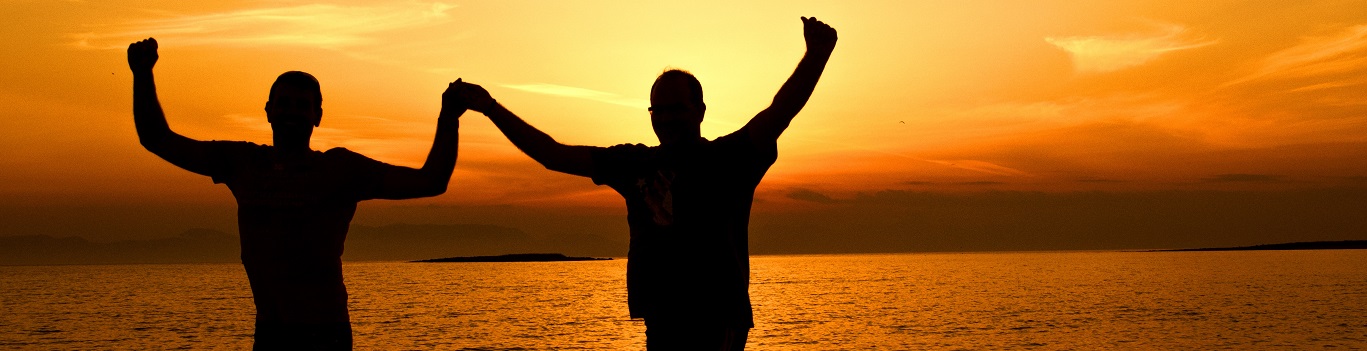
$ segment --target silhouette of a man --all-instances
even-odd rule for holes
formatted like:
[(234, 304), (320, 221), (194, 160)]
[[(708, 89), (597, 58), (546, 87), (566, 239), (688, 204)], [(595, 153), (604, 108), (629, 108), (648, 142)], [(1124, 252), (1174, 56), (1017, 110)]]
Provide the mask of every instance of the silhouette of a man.
[(465, 110), (452, 93), (453, 82), (444, 94), (435, 140), (421, 170), (385, 164), (340, 147), (321, 152), (310, 149), (311, 132), (320, 124), (322, 112), (319, 82), (312, 75), (296, 71), (282, 73), (272, 85), (265, 110), (273, 131), (273, 146), (233, 141), (196, 141), (170, 130), (156, 94), (153, 69), (158, 57), (156, 40), (150, 38), (130, 45), (127, 56), (134, 78), (134, 118), (140, 142), (149, 151), (179, 167), (227, 185), (237, 201), (242, 260), (251, 286), (257, 312), (254, 350), (350, 350), (352, 341), (346, 294), (341, 267), (344, 240), (359, 201), (370, 199), (402, 199), (440, 195), (445, 191), (457, 159), (459, 117)]
[(610, 186), (626, 200), (631, 238), (627, 277), (629, 307), (632, 318), (643, 318), (647, 327), (647, 347), (652, 350), (742, 350), (753, 321), (749, 297), (748, 222), (755, 189), (777, 156), (777, 139), (810, 98), (837, 41), (836, 30), (814, 18), (802, 18), (807, 51), (791, 77), (783, 85), (768, 108), (764, 109), (739, 130), (711, 141), (699, 136), (705, 108), (700, 82), (686, 71), (670, 70), (659, 75), (651, 89), (649, 113), (660, 146), (624, 144), (606, 148), (562, 145), (497, 103), (482, 87), (464, 82), (459, 90), (470, 108), (487, 115), (515, 146), (550, 170), (591, 178), (597, 184)]

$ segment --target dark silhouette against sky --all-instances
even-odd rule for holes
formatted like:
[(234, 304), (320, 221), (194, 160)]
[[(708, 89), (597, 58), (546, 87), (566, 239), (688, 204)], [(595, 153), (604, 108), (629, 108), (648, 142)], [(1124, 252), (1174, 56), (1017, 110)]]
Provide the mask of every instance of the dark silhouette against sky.
[(777, 157), (777, 140), (809, 100), (834, 48), (837, 37), (835, 29), (813, 18), (802, 17), (807, 50), (791, 77), (783, 84), (770, 105), (736, 131), (711, 141), (701, 137), (700, 128), (707, 107), (700, 82), (690, 73), (672, 68), (656, 78), (650, 92), (650, 120), (660, 145), (624, 144), (608, 147), (563, 145), (498, 104), (482, 87), (468, 83), (460, 91), (473, 109), (486, 115), (523, 152), (550, 170), (590, 178), (595, 184), (611, 186), (626, 202), (630, 239), (627, 268), (628, 302), (632, 317), (645, 319), (648, 350), (743, 350), (749, 330), (754, 326), (749, 295), (749, 220), (756, 187)]
[(425, 164), (420, 170), (386, 164), (340, 147), (321, 152), (310, 149), (310, 136), (321, 123), (323, 111), (320, 84), (312, 75), (294, 70), (280, 75), (271, 87), (265, 110), (274, 135), (274, 145), (259, 145), (247, 142), (199, 141), (176, 133), (170, 128), (157, 97), (152, 68), (158, 60), (157, 42), (150, 38), (128, 46), (128, 62), (134, 76), (134, 117), (140, 142), (149, 151), (179, 167), (228, 186), (238, 203), (237, 213), (242, 263), (249, 279), (257, 313), (254, 350), (350, 349), (352, 341), (341, 261), (346, 236), (358, 202), (371, 199), (400, 199), (435, 196), (444, 193), (456, 162), (458, 119), (465, 109), (456, 107), (448, 93), (444, 95), (435, 139)]
[[(840, 23), (841, 47), (811, 100), (778, 145), (782, 160), (771, 167), (755, 193), (750, 232), (752, 253), (799, 253), (1182, 248), (1362, 238), (1367, 204), (1367, 104), (1363, 104), (1367, 15), (1346, 1), (1277, 3), (1254, 7), (1238, 2), (1152, 4), (1145, 1), (992, 3), (888, 2), (855, 6), (834, 2), (689, 3), (565, 4), (491, 4), (436, 8), (425, 2), (309, 4), (258, 2), (220, 4), (113, 2), (95, 8), (74, 2), (19, 2), (7, 4), (13, 15), (0, 33), (16, 50), (2, 56), (0, 99), (6, 107), (0, 158), (0, 250), (20, 250), (9, 262), (51, 262), (65, 254), (37, 248), (59, 245), (107, 247), (131, 261), (180, 261), (180, 255), (113, 248), (154, 247), (198, 228), (237, 234), (236, 198), (198, 174), (182, 171), (140, 147), (129, 112), (127, 45), (155, 33), (162, 46), (157, 85), (176, 132), (203, 140), (240, 140), (271, 145), (273, 136), (260, 105), (279, 73), (300, 68), (324, 80), (328, 120), (314, 131), (310, 144), (319, 151), (339, 146), (394, 165), (420, 167), (427, 156), (437, 106), (424, 99), (458, 72), (480, 84), (562, 142), (580, 145), (656, 142), (642, 111), (650, 104), (641, 77), (658, 75), (665, 64), (688, 69), (706, 83), (708, 116), (700, 130), (708, 140), (733, 132), (766, 103), (804, 48), (787, 23), (806, 12)], [(520, 152), (490, 123), (467, 124), (461, 128), (461, 165), (451, 178), (467, 190), (418, 200), (362, 202), (352, 224), (374, 228), (396, 225), (493, 225), (522, 231), (537, 239), (593, 236), (622, 242), (596, 246), (562, 241), (550, 251), (592, 256), (599, 247), (626, 254), (627, 227), (620, 221), (621, 197), (611, 189), (543, 168)], [(440, 256), (505, 254), (464, 251), (477, 246), (454, 246)], [(348, 241), (348, 256), (379, 249)], [(80, 255), (62, 263), (92, 262), (103, 255)]]

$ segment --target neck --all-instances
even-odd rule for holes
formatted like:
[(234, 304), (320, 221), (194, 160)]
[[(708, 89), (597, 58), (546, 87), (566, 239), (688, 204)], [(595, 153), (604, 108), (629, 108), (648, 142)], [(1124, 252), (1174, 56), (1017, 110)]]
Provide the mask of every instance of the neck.
[(289, 154), (296, 154), (311, 151), (309, 139), (289, 138), (283, 138), (277, 135), (277, 136), (273, 138), (274, 143), (273, 146), (278, 151)]
[(702, 139), (699, 129), (692, 129), (685, 132), (672, 135), (668, 135), (668, 137), (661, 136), (657, 133), (661, 145), (685, 145), (699, 143)]
[(681, 137), (665, 140), (661, 140), (661, 146), (684, 146), (698, 144), (702, 142), (703, 138), (699, 135), (690, 135), (692, 136)]
[(312, 127), (303, 127), (291, 125), (279, 125), (272, 123), (273, 141), (273, 147), (278, 151), (289, 154), (297, 154), (311, 151), (310, 146)]

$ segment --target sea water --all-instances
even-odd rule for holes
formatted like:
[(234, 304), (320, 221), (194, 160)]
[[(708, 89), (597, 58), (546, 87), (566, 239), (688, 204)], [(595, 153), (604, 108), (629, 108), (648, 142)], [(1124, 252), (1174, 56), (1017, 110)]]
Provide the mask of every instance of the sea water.
[[(748, 350), (837, 350), (1132, 349), (1136, 350), (1367, 349), (1367, 250), (1333, 251), (1185, 252), (1075, 252), (769, 256), (752, 256), (751, 293), (757, 324), (750, 334)], [(356, 350), (644, 350), (644, 323), (627, 318), (624, 260), (605, 261), (512, 263), (439, 263), (361, 262), (344, 264)], [(31, 350), (186, 349), (250, 349), (254, 309), (243, 268), (234, 264), (186, 264), (182, 265), (0, 266), (0, 349)]]

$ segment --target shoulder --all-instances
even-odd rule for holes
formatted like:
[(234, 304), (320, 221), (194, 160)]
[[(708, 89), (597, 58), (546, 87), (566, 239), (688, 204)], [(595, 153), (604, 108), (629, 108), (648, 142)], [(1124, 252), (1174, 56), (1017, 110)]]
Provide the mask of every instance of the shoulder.
[(247, 150), (266, 150), (270, 148), (270, 146), (262, 145), (245, 141), (234, 141), (213, 140), (209, 141), (205, 141), (204, 144), (212, 147), (224, 149)]
[(354, 160), (366, 160), (375, 161), (369, 157), (342, 147), (335, 147), (322, 152), (322, 155), (327, 158), (335, 159)]
[(724, 148), (738, 150), (738, 151), (749, 150), (755, 151), (763, 154), (770, 153), (776, 153), (777, 146), (776, 140), (762, 139), (756, 139), (749, 131), (746, 126), (731, 133), (718, 138), (713, 141), (713, 144)]
[(593, 172), (591, 177), (595, 184), (617, 184), (628, 179), (632, 175), (639, 172), (653, 153), (653, 147), (649, 147), (642, 144), (620, 144), (609, 147), (594, 147), (591, 152)]
[(350, 150), (343, 147), (334, 147), (323, 152), (323, 155), (329, 157), (365, 157), (365, 156)]
[(622, 152), (625, 151), (642, 151), (651, 149), (652, 147), (643, 144), (637, 143), (634, 144), (630, 143), (623, 143), (604, 148), (603, 149)]
[(595, 158), (607, 157), (620, 158), (638, 158), (645, 157), (651, 153), (654, 148), (643, 144), (635, 144), (625, 143), (604, 148), (600, 147), (591, 150)]
[(269, 159), (271, 147), (243, 141), (227, 141), (214, 140), (202, 142), (204, 153), (211, 165), (206, 168), (206, 173), (201, 173), (211, 177), (215, 183), (227, 183), (233, 181), (237, 178), (235, 173), (259, 166), (261, 162)]
[(359, 153), (350, 150), (343, 147), (336, 147), (322, 152), (322, 158), (329, 161), (353, 165), (359, 164), (364, 165), (389, 165), (383, 162), (378, 161)]
[(270, 146), (257, 144), (251, 142), (241, 141), (229, 141), (213, 140), (203, 142), (204, 147), (210, 154), (218, 157), (229, 156), (245, 157), (255, 155), (262, 155), (268, 152), (271, 148)]
[(718, 138), (711, 142), (712, 151), (727, 159), (756, 164), (771, 164), (777, 160), (777, 142), (773, 140), (756, 140), (745, 127), (734, 132)]

